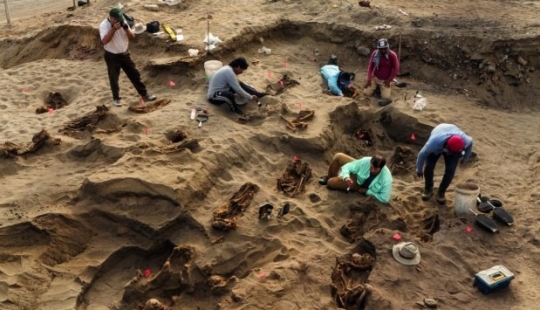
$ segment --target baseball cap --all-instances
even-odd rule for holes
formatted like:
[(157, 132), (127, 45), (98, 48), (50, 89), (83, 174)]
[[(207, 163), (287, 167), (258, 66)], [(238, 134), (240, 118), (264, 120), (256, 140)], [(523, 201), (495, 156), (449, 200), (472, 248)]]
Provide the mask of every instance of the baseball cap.
[(388, 40), (383, 38), (379, 40), (377, 44), (377, 48), (388, 48), (389, 46)]
[(124, 22), (124, 17), (122, 12), (120, 8), (115, 7), (110, 10), (109, 15), (113, 17), (119, 22)]
[(465, 146), (464, 140), (459, 136), (457, 135), (453, 135), (448, 139), (446, 144), (449, 151), (454, 153), (458, 153), (462, 152)]

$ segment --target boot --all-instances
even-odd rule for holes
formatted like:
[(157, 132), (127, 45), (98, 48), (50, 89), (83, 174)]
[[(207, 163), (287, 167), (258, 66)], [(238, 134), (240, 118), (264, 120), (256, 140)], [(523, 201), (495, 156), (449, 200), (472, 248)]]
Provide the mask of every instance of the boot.
[(436, 199), (437, 203), (441, 205), (445, 205), (446, 203), (445, 192), (443, 192), (439, 190), (437, 193), (437, 195)]
[(433, 195), (433, 188), (425, 188), (424, 192), (422, 196), (422, 200), (425, 201), (429, 200)]

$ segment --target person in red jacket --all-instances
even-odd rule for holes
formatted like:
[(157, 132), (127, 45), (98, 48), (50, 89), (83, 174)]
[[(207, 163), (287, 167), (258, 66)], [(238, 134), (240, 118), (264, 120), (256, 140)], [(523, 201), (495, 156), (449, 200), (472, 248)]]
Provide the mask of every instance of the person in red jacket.
[(367, 75), (367, 80), (364, 91), (364, 95), (371, 96), (378, 86), (380, 87), (381, 97), (383, 99), (391, 99), (391, 84), (399, 72), (399, 60), (396, 53), (390, 50), (388, 40), (386, 39), (380, 39), (377, 44), (377, 50), (373, 51), (369, 63)]

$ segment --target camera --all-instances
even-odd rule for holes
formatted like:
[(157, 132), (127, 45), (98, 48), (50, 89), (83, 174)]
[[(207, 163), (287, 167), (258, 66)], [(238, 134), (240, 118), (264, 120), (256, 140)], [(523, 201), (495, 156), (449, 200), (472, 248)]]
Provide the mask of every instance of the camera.
[(128, 29), (129, 28), (128, 24), (124, 21), (123, 21), (120, 23), (123, 29)]

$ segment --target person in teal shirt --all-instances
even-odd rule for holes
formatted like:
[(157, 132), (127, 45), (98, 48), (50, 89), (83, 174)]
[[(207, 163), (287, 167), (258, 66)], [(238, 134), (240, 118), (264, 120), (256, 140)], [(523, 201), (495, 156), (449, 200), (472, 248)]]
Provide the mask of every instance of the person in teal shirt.
[(380, 202), (385, 204), (389, 202), (391, 194), (393, 179), (390, 171), (386, 165), (386, 161), (384, 157), (380, 155), (372, 157), (364, 157), (357, 160), (343, 153), (335, 154), (329, 167), (327, 175), (319, 180), (319, 184), (326, 185), (328, 189), (358, 192), (367, 196), (373, 196)]

